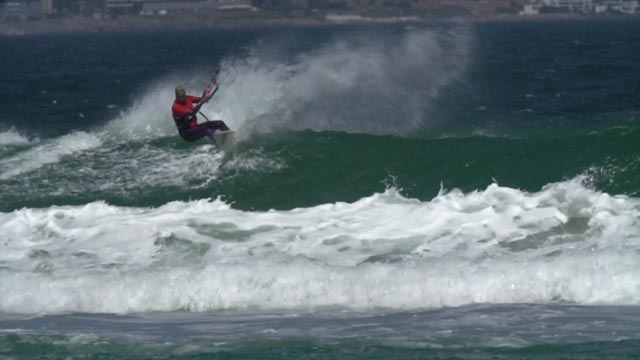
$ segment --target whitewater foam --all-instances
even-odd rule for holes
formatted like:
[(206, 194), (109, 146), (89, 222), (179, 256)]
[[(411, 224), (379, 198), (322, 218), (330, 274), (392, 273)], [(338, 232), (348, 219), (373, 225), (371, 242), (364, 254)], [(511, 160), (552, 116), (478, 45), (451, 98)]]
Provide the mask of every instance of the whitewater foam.
[(99, 202), (86, 205), (22, 210), (1, 214), (0, 293), (0, 311), (16, 313), (60, 312), (71, 311), (115, 313), (182, 310), (205, 311), (252, 308), (283, 309), (335, 306), (353, 309), (391, 308), (396, 309), (417, 309), (477, 303), (500, 303), (568, 301), (583, 304), (636, 304), (640, 303), (640, 263), (638, 259), (640, 200), (623, 196), (613, 196), (585, 188), (580, 179), (548, 185), (536, 194), (493, 185), (477, 192), (444, 191), (428, 203), (406, 198), (393, 189), (350, 203), (337, 203), (283, 211), (249, 212), (234, 209), (220, 199), (169, 203), (158, 208), (122, 208)]
[(6, 131), (0, 132), (0, 145), (19, 145), (28, 144), (37, 141), (37, 138), (31, 139), (21, 134), (15, 129), (10, 129)]

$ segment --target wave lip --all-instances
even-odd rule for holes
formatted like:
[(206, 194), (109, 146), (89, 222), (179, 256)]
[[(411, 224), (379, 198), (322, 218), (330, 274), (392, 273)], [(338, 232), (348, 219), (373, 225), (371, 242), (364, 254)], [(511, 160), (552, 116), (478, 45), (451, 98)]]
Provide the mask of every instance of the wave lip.
[(114, 207), (100, 202), (85, 205), (22, 210), (0, 214), (0, 229), (5, 250), (0, 255), (0, 293), (0, 311), (14, 313), (96, 312), (117, 313), (160, 311), (215, 311), (229, 309), (299, 309), (333, 307), (363, 310), (380, 308), (397, 309), (418, 309), (456, 306), (473, 303), (517, 303), (640, 304), (639, 220), (640, 200), (624, 196), (612, 196), (586, 188), (579, 179), (549, 185), (534, 194), (493, 184), (482, 191), (466, 193), (456, 190), (443, 192), (428, 202), (403, 197), (394, 188), (350, 203), (337, 203), (283, 211), (249, 212), (237, 210), (220, 200), (173, 202), (155, 209)]

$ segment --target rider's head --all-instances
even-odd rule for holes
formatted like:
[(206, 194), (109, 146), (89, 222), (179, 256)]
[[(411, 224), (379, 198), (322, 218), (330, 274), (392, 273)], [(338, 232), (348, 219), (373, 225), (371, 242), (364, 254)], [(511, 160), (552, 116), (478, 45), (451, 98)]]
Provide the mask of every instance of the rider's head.
[(186, 101), (186, 91), (184, 87), (182, 86), (177, 86), (175, 89), (175, 93), (176, 99), (178, 102), (183, 103)]

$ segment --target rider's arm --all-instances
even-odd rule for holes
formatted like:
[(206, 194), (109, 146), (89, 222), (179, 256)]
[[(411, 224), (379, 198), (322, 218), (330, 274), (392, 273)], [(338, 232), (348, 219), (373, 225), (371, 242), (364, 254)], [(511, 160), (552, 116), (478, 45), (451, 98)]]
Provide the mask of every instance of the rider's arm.
[(201, 101), (202, 99), (201, 97), (191, 96), (190, 95), (186, 97), (193, 103), (197, 103)]

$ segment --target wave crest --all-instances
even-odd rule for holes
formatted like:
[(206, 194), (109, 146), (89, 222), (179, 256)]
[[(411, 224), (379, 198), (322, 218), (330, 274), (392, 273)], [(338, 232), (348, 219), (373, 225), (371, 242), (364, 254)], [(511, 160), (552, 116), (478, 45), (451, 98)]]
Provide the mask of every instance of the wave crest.
[(427, 202), (405, 198), (393, 189), (350, 203), (336, 203), (285, 211), (245, 212), (234, 209), (221, 200), (170, 203), (156, 209), (115, 207), (103, 203), (42, 209), (26, 209), (0, 215), (0, 229), (6, 244), (0, 258), (3, 274), (0, 281), (0, 311), (25, 313), (72, 311), (113, 313), (180, 310), (207, 311), (236, 308), (282, 309), (333, 306), (358, 309), (385, 308), (401, 309), (428, 308), (476, 303), (500, 303), (569, 301), (584, 304), (638, 304), (640, 300), (640, 266), (637, 261), (640, 205), (639, 199), (605, 194), (584, 187), (579, 179), (545, 186), (539, 193), (529, 193), (493, 184), (483, 191), (467, 193), (448, 191)]

